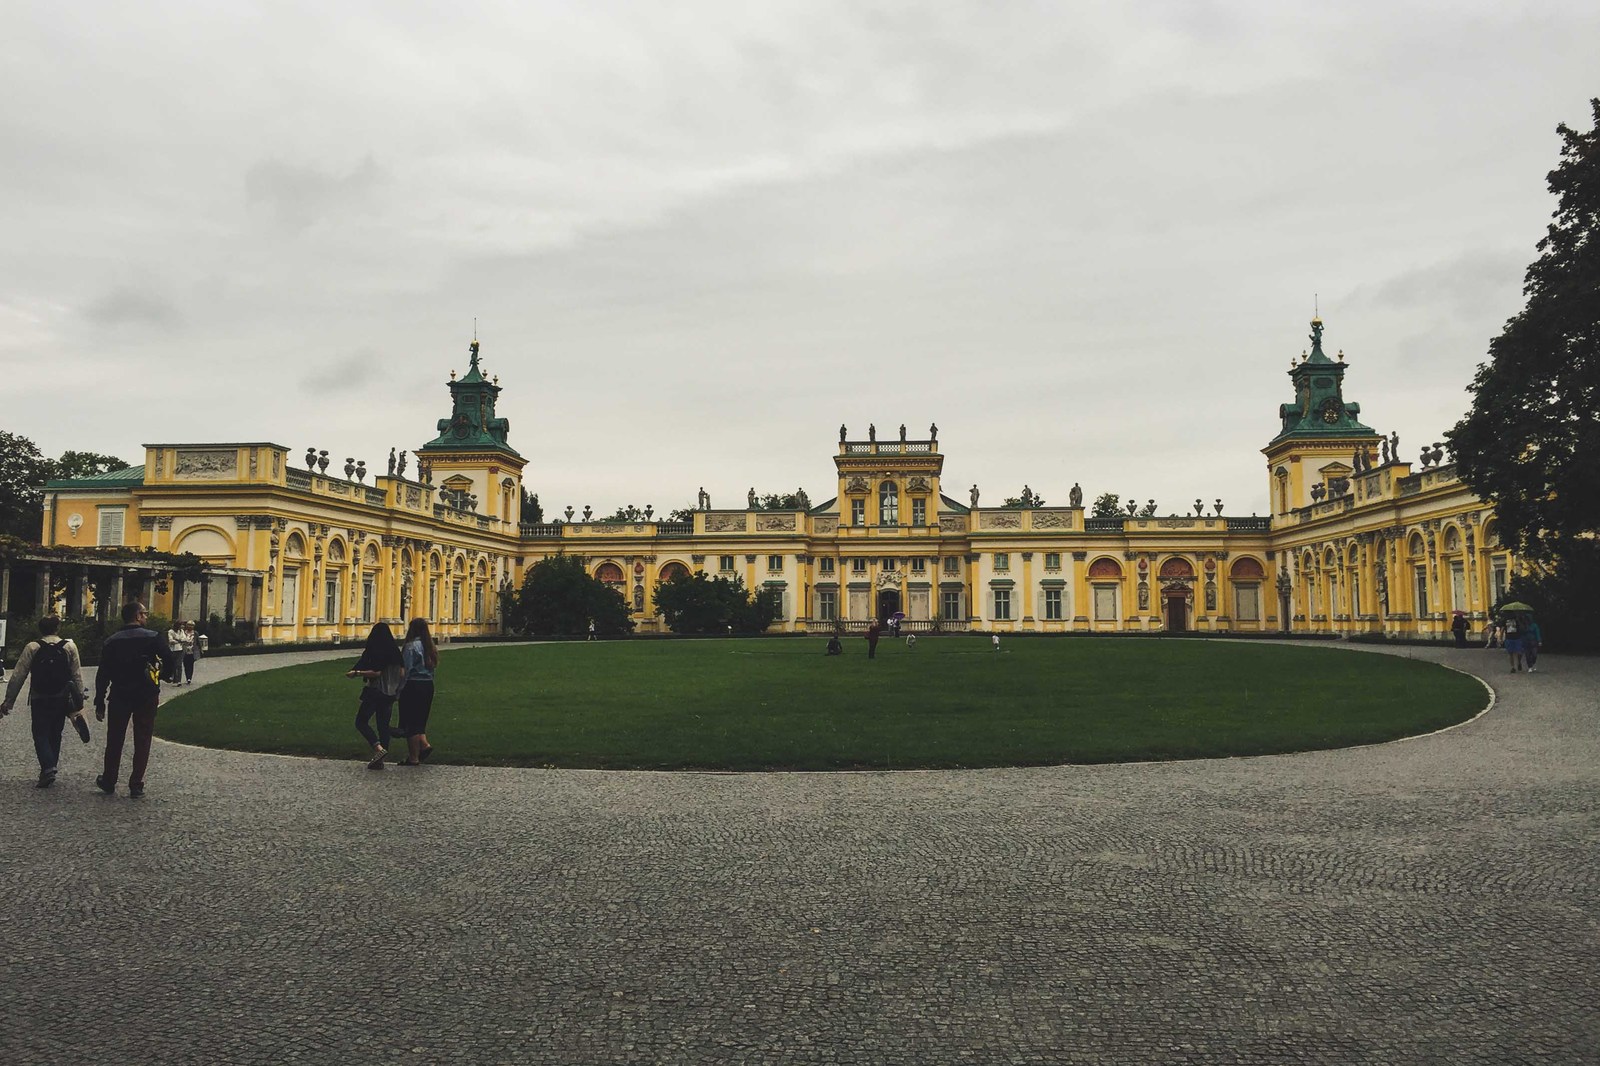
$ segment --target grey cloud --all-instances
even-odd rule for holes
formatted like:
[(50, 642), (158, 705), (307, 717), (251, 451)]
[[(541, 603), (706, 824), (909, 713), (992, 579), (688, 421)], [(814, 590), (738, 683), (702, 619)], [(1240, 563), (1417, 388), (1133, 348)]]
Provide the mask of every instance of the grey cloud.
[(245, 189), (250, 203), (268, 208), (280, 225), (293, 230), (303, 230), (322, 220), (346, 211), (365, 211), (371, 195), (384, 179), (384, 173), (369, 154), (348, 173), (342, 175), (272, 159), (260, 161), (251, 167), (245, 175)]
[(1349, 295), (1351, 305), (1406, 310), (1434, 306), (1470, 313), (1476, 311), (1486, 299), (1503, 299), (1507, 291), (1517, 291), (1531, 253), (1492, 249), (1476, 249), (1452, 258), (1398, 274), (1379, 282), (1359, 287)]
[(128, 326), (151, 326), (166, 329), (175, 328), (181, 324), (182, 317), (176, 307), (164, 297), (148, 288), (129, 286), (119, 286), (105, 293), (85, 306), (82, 312), (83, 317), (93, 325), (109, 329)]
[(357, 391), (370, 385), (375, 375), (381, 373), (380, 357), (377, 352), (368, 347), (362, 347), (339, 358), (318, 363), (310, 372), (302, 376), (300, 384), (303, 391), (311, 393), (340, 393)]

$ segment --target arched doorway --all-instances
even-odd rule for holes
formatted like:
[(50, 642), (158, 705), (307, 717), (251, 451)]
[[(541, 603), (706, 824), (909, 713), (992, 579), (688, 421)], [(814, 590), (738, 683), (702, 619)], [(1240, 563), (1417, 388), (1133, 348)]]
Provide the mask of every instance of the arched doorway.
[(886, 621), (891, 615), (902, 611), (899, 590), (887, 589), (879, 592), (877, 618), (881, 621)]
[(1187, 599), (1191, 591), (1188, 586), (1174, 585), (1164, 588), (1166, 629), (1170, 632), (1185, 632), (1188, 628), (1188, 620)]

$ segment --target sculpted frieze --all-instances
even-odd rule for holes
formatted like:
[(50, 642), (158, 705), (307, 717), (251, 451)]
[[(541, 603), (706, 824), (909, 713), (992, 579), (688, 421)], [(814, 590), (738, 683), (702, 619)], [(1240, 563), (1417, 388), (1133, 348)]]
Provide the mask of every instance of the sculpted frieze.
[(1067, 528), (1071, 526), (1071, 516), (1069, 511), (1034, 511), (1033, 516), (1033, 528), (1038, 529), (1050, 529)]
[(707, 532), (744, 532), (746, 528), (746, 517), (744, 513), (712, 513), (705, 516), (705, 528)]
[(237, 473), (237, 453), (232, 450), (177, 450), (174, 466), (174, 478), (212, 479), (234, 477)]
[(794, 531), (796, 527), (796, 516), (792, 514), (758, 514), (756, 520), (756, 531)]
[(1022, 524), (1020, 512), (1012, 511), (984, 511), (980, 513), (979, 529), (1020, 529)]

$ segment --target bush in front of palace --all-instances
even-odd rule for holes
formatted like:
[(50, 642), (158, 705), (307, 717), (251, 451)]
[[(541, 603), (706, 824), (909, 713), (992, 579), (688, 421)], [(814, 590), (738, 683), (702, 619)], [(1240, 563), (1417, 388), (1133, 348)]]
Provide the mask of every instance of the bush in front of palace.
[(574, 557), (559, 555), (540, 561), (529, 568), (520, 589), (507, 598), (504, 615), (508, 629), (542, 636), (587, 634), (591, 620), (597, 634), (611, 636), (629, 633), (633, 628), (627, 603), (621, 593), (588, 574), (581, 561)]
[(740, 581), (720, 577), (709, 578), (702, 572), (691, 575), (683, 572), (655, 586), (654, 601), (670, 630), (680, 634), (759, 633), (767, 629), (777, 615), (777, 606), (768, 594), (748, 592)]

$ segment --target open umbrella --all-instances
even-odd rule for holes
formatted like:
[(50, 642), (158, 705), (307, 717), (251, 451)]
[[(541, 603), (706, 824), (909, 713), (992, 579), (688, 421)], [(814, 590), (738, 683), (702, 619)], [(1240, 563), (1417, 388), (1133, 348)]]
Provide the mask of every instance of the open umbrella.
[(1534, 612), (1534, 607), (1520, 601), (1514, 601), (1500, 606), (1499, 610), (1505, 612)]

